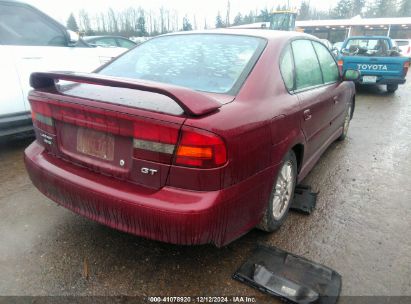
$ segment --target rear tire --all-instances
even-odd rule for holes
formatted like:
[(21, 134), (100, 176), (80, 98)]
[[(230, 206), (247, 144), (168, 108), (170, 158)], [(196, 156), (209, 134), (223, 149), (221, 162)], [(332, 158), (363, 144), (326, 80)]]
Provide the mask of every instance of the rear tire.
[(257, 227), (259, 229), (267, 232), (271, 232), (277, 230), (281, 226), (288, 214), (289, 208), (293, 199), (297, 176), (297, 163), (295, 154), (293, 151), (289, 151), (284, 158), (281, 167), (278, 172), (269, 198), (268, 205), (263, 217)]
[(387, 92), (392, 93), (394, 93), (398, 88), (398, 84), (387, 84)]

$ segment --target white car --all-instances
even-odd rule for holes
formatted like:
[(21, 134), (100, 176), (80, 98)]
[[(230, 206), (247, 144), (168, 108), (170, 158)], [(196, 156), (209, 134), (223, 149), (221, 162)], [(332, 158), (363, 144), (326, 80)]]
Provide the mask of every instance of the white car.
[(410, 57), (411, 59), (411, 39), (394, 39), (395, 42), (398, 47), (401, 51), (401, 55), (403, 56)]
[(32, 130), (32, 125), (30, 111), (30, 106), (27, 99), (27, 94), (30, 89), (29, 82), (30, 74), (35, 71), (63, 70), (70, 71), (90, 72), (124, 52), (125, 48), (94, 48), (79, 40), (78, 35), (73, 32), (67, 31), (65, 27), (47, 15), (27, 4), (8, 0), (0, 0), (0, 81), (1, 85), (0, 102), (0, 138)]

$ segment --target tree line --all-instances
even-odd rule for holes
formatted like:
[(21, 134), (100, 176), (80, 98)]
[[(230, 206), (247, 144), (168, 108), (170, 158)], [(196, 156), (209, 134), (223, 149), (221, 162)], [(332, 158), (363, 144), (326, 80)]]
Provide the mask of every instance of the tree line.
[[(232, 20), (230, 1), (228, 0), (225, 13), (217, 12), (214, 24), (208, 24), (207, 19), (201, 20), (197, 20), (196, 15), (189, 17), (188, 15), (180, 16), (177, 10), (162, 7), (158, 10), (146, 10), (141, 7), (130, 7), (121, 11), (116, 11), (110, 8), (105, 12), (92, 15), (83, 9), (78, 12), (77, 18), (72, 12), (67, 21), (67, 28), (74, 31), (82, 33), (86, 35), (119, 35), (127, 37), (138, 36), (153, 36), (170, 32), (181, 31), (186, 31), (196, 29), (221, 28), (235, 25), (239, 25), (262, 21), (269, 21), (271, 11), (276, 10), (285, 10), (289, 8), (285, 5), (251, 11), (247, 13), (238, 13)], [(411, 17), (411, 0), (339, 0), (334, 7), (327, 11), (321, 11), (310, 5), (310, 0), (303, 0), (298, 10), (297, 20), (328, 19), (340, 19), (351, 18), (358, 15), (367, 18), (390, 17)]]

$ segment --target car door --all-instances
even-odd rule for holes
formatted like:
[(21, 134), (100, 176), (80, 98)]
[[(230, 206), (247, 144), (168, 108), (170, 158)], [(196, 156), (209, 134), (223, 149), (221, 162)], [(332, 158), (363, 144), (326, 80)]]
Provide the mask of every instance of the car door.
[[(21, 89), (19, 76), (14, 62), (13, 57), (9, 50), (5, 46), (0, 45), (0, 80), (2, 90), (0, 96), (0, 117), (17, 113), (24, 112), (25, 110), (24, 102), (23, 97), (23, 93)], [(1, 45), (1, 36), (0, 38), (0, 43)], [(0, 123), (1, 125), (1, 118)]]
[(29, 80), (30, 74), (35, 71), (60, 70), (70, 70), (86, 72), (90, 72), (101, 65), (100, 58), (95, 48), (74, 47), (69, 46), (67, 34), (65, 28), (49, 17), (32, 7), (23, 3), (15, 2), (0, 2), (0, 40), (3, 45), (4, 50), (13, 57), (9, 59), (14, 63), (19, 75), (21, 89), (23, 93), (24, 109), (29, 111), (30, 107), (27, 100), (27, 94), (30, 89)]
[(346, 105), (346, 100), (348, 100), (348, 90), (345, 90), (337, 65), (334, 58), (330, 52), (325, 46), (318, 42), (312, 41), (315, 50), (319, 61), (325, 87), (327, 91), (326, 95), (329, 97), (331, 106), (329, 115), (330, 131), (332, 137), (337, 130), (342, 126), (345, 117)]
[(332, 103), (328, 86), (324, 85), (323, 78), (319, 62), (311, 40), (305, 39), (298, 39), (291, 43), (293, 52), (295, 71), (295, 93), (299, 100), (300, 106), (300, 115), (301, 127), (306, 139), (305, 156), (304, 154), (305, 161), (309, 162), (321, 153), (320, 151), (327, 141), (330, 135), (330, 123), (331, 119)]

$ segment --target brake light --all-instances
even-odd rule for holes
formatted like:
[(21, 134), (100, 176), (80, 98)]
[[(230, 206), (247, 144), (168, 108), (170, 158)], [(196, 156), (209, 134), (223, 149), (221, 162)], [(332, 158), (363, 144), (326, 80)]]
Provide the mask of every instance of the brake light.
[(410, 64), (410, 61), (406, 61), (403, 66), (404, 76), (406, 76), (408, 72)]
[(134, 134), (133, 145), (134, 149), (133, 156), (136, 158), (169, 164), (171, 164), (178, 138), (178, 134), (179, 128), (170, 124), (164, 124), (157, 122), (153, 123), (145, 121), (143, 122), (136, 122), (134, 125)]
[(31, 112), (33, 123), (36, 127), (46, 132), (54, 134), (54, 122), (52, 116), (51, 109), (48, 104), (40, 102), (32, 101), (31, 102), (31, 108), (32, 112)]
[(225, 143), (223, 141), (220, 137), (210, 132), (190, 127), (183, 127), (180, 141), (177, 149), (174, 163), (177, 165), (202, 168), (213, 168), (218, 167), (226, 163), (227, 159), (227, 155)]

